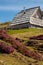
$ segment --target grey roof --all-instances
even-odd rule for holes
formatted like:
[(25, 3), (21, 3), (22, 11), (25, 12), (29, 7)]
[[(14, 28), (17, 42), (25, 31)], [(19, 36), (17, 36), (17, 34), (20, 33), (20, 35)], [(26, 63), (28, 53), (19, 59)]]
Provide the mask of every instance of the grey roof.
[[(34, 7), (26, 9), (24, 10), (27, 11), (34, 9), (39, 8), (40, 8), (40, 6), (36, 6), (38, 7)], [(18, 13), (19, 14), (23, 12), (25, 11), (23, 10)]]
[[(13, 19), (13, 23), (16, 24), (16, 23), (21, 24), (21, 22), (29, 22), (30, 18), (30, 17), (34, 12), (37, 8), (41, 8), (39, 6), (38, 7), (28, 8), (30, 9), (23, 10), (16, 15)], [(24, 12), (25, 12), (25, 13), (24, 14)]]

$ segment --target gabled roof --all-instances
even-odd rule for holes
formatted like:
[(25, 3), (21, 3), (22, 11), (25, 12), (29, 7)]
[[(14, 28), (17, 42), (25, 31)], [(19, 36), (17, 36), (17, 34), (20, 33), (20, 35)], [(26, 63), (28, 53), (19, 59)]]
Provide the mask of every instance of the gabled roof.
[(13, 18), (13, 22), (12, 23), (16, 25), (17, 23), (20, 24), (24, 22), (25, 24), (25, 22), (29, 22), (30, 20), (31, 15), (34, 13), (37, 8), (40, 9), (40, 7), (38, 5), (37, 7), (29, 8), (30, 9), (25, 9), (25, 13), (24, 15), (24, 10), (23, 10), (17, 14), (15, 18)]
[(33, 14), (34, 11), (38, 8), (40, 9), (40, 6), (37, 6), (37, 7), (33, 7), (28, 9), (23, 10), (17, 14), (14, 18), (16, 18), (20, 17), (24, 15), (24, 11), (26, 13), (27, 11), (29, 16)]

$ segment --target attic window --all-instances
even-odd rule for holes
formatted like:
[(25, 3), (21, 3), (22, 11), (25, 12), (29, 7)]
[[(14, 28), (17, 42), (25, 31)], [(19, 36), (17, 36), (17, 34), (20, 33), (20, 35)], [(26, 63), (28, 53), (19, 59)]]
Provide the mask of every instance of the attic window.
[(25, 10), (25, 6), (23, 7), (24, 11), (24, 15), (26, 13)]
[(24, 15), (26, 13), (24, 10)]

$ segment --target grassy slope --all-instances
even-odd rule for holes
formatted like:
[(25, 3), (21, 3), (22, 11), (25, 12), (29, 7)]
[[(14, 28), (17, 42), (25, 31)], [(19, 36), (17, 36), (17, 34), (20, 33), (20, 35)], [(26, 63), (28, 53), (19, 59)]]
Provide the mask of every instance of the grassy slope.
[[(14, 30), (8, 30), (8, 32), (12, 37), (16, 37), (22, 40), (24, 40), (23, 44), (24, 43), (26, 43), (29, 39), (30, 36), (39, 35), (43, 34), (43, 29), (30, 28), (26, 28), (26, 29)], [(33, 51), (34, 49), (32, 47), (28, 47), (29, 49)], [(43, 41), (38, 41), (41, 43), (42, 42), (43, 44)]]
[[(1, 54), (0, 52), (0, 63), (2, 60), (4, 64), (7, 65), (29, 65), (30, 62), (34, 62), (36, 60), (33, 59), (22, 55), (15, 50), (14, 49), (14, 53), (12, 54), (7, 55), (9, 54)], [(35, 35), (43, 34), (43, 29), (37, 29), (33, 28), (35, 29), (31, 28), (29, 28), (27, 29), (15, 30), (8, 30), (8, 32), (11, 36), (16, 37), (21, 39), (28, 40), (29, 38), (28, 37)], [(39, 65), (43, 65), (43, 61), (39, 61), (37, 62)], [(34, 49), (30, 47), (28, 48), (33, 51)], [(33, 65), (35, 65), (34, 63)]]
[(8, 30), (8, 33), (12, 35), (14, 37), (18, 37), (18, 38), (27, 40), (28, 38), (29, 37), (34, 35), (38, 35), (43, 34), (43, 29), (30, 28), (25, 29), (15, 30)]
[[(11, 34), (15, 34), (28, 32), (28, 33), (31, 32), (35, 33), (36, 31), (38, 35), (38, 33), (43, 33), (43, 27), (42, 29), (32, 28), (25, 28), (23, 29), (13, 30), (9, 30), (7, 31)], [(31, 34), (32, 33), (30, 33), (30, 34)]]
[(0, 26), (0, 28), (3, 28), (8, 26), (12, 23), (10, 22), (4, 22), (6, 23), (1, 23)]

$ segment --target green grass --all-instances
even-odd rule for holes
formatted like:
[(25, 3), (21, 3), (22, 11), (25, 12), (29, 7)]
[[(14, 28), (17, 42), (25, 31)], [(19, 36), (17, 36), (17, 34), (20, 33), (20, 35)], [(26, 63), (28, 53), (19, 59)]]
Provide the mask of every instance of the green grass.
[(37, 33), (43, 33), (43, 29), (39, 29), (33, 28), (27, 28), (25, 29), (14, 30), (8, 30), (8, 33), (11, 34), (15, 34), (28, 32), (29, 33), (30, 32), (31, 33), (32, 32), (36, 34)]
[(27, 40), (30, 36), (39, 35), (43, 34), (43, 29), (30, 28), (27, 28), (25, 29), (13, 30), (8, 30), (8, 32), (11, 36), (16, 37), (22, 39)]

